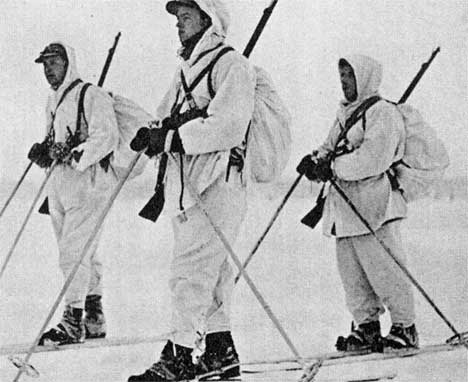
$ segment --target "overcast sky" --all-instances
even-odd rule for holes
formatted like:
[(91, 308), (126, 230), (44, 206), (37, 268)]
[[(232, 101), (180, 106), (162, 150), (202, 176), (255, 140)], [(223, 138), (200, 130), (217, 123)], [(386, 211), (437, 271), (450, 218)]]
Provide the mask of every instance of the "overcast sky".
[[(396, 101), (434, 48), (440, 45), (441, 52), (409, 100), (435, 127), (447, 145), (452, 160), (449, 175), (465, 175), (467, 166), (468, 122), (467, 55), (468, 15), (467, 2), (463, 0), (392, 0), (331, 0), (323, 1), (301, 0), (280, 0), (271, 19), (251, 57), (252, 61), (270, 72), (293, 115), (293, 150), (289, 172), (305, 153), (321, 143), (334, 116), (341, 93), (335, 64), (340, 56), (352, 52), (366, 53), (381, 61), (385, 67), (381, 94)], [(1, 158), (0, 167), (2, 176), (17, 178), (27, 164), (26, 155), (33, 142), (42, 140), (44, 128), (44, 106), (49, 89), (42, 72), (42, 66), (32, 62), (44, 46), (54, 40), (62, 40), (76, 49), (79, 70), (84, 80), (96, 83), (108, 52), (118, 31), (123, 33), (104, 87), (133, 99), (153, 114), (177, 66), (176, 50), (179, 46), (174, 17), (165, 12), (165, 1), (145, 0), (82, 0), (78, 1), (36, 0), (3, 0), (0, 27), (1, 54), (0, 89)], [(269, 0), (230, 0), (231, 24), (228, 42), (242, 51)]]

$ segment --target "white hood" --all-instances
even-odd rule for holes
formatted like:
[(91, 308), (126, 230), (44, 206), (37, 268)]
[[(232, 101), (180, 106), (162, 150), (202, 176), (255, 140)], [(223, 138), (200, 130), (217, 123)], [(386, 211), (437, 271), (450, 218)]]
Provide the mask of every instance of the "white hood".
[(347, 106), (360, 104), (364, 100), (370, 97), (378, 94), (379, 89), (382, 79), (382, 65), (374, 59), (365, 55), (356, 54), (341, 58), (345, 60), (352, 66), (356, 78), (357, 92), (357, 100), (350, 104), (347, 100), (342, 101), (342, 104)]
[(63, 82), (56, 91), (56, 96), (60, 96), (70, 83), (79, 78), (81, 78), (77, 70), (76, 58), (75, 51), (72, 47), (67, 45), (60, 41), (55, 41), (51, 44), (58, 44), (64, 47), (66, 51), (68, 61), (68, 65), (66, 74)]
[(209, 15), (212, 21), (212, 26), (207, 30), (222, 37), (226, 37), (230, 23), (230, 18), (229, 11), (224, 1), (220, 0), (194, 0), (198, 5), (205, 13)]
[[(210, 49), (221, 43), (225, 40), (230, 23), (230, 17), (228, 8), (223, 0), (194, 0), (201, 9), (211, 18), (212, 24), (206, 31), (198, 42), (193, 51), (189, 60), (188, 59), (189, 64), (195, 62), (197, 57), (206, 50)], [(180, 55), (184, 48), (179, 48), (179, 55)]]

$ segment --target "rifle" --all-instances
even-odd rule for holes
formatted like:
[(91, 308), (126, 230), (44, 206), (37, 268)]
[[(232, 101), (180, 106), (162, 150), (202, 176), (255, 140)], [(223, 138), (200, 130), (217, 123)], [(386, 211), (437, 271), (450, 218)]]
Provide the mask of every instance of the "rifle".
[[(111, 63), (121, 35), (119, 31), (114, 40), (112, 47), (108, 50), (108, 54), (99, 79), (97, 86), (102, 87), (106, 78), (109, 68)], [(49, 215), (48, 197), (46, 197), (40, 207), (38, 211), (41, 214)], [(71, 143), (71, 147), (77, 147), (77, 140), (80, 138), (70, 134), (69, 137), (68, 142)]]
[[(304, 174), (299, 174), (285, 195), (272, 217), (267, 227), (254, 247), (252, 251), (243, 263), (243, 268), (247, 267), (253, 257), (281, 212), (285, 205), (300, 182)], [(440, 52), (440, 47), (437, 47), (437, 49), (433, 51), (430, 58), (427, 62), (423, 63), (420, 69), (409, 85), (400, 99), (399, 103), (405, 103), (422, 77), (431, 64), (435, 57)], [(319, 194), (319, 196), (314, 207), (302, 220), (303, 223), (313, 228), (320, 220), (324, 205), (324, 199), (320, 196), (324, 196)], [(238, 282), (240, 275), (240, 271), (236, 277), (235, 281)], [(357, 118), (355, 122), (359, 122)]]
[(104, 83), (106, 77), (111, 63), (121, 35), (121, 31), (120, 33), (119, 31), (115, 38), (114, 43), (110, 49), (109, 48), (108, 54), (97, 85), (98, 87), (102, 87)]
[(398, 102), (398, 104), (405, 103), (408, 98), (411, 94), (418, 83), (429, 67), (436, 56), (440, 51), (440, 47), (438, 47), (432, 52), (431, 56), (428, 61), (422, 64), (420, 69)]
[[(166, 170), (167, 162), (168, 158), (166, 153), (163, 153), (159, 166), (158, 174), (158, 178), (153, 195), (138, 214), (140, 216), (153, 222), (156, 222), (163, 208), (165, 201), (164, 194), (163, 177)], [(275, 7), (279, 0), (272, 0), (269, 6), (264, 9), (263, 14), (258, 23), (245, 48), (242, 54), (247, 58), (249, 58), (265, 27)], [(174, 121), (175, 124), (180, 123), (180, 125), (192, 119), (200, 117), (206, 117), (206, 108), (200, 110), (193, 108), (179, 115), (178, 116), (178, 111), (173, 111), (171, 117)], [(228, 164), (226, 176), (226, 181), (228, 180), (231, 166)]]
[[(321, 219), (326, 197), (323, 196), (323, 187), (316, 201), (316, 204), (313, 208), (300, 222), (313, 229)], [(420, 69), (411, 82), (398, 102), (398, 104), (404, 103), (409, 97), (436, 56), (440, 51), (440, 47), (437, 47), (432, 53), (428, 61), (422, 64)], [(340, 134), (337, 142), (337, 146), (341, 139), (345, 137), (348, 131), (360, 120), (364, 117), (365, 111), (371, 106), (365, 106), (366, 102), (370, 101), (368, 105), (373, 105), (378, 100), (367, 99), (369, 100), (364, 101), (346, 122), (343, 130)], [(326, 160), (332, 160), (338, 156), (347, 153), (346, 148), (344, 147), (336, 147), (335, 150), (328, 155)], [(361, 111), (361, 106), (364, 106)]]
[(274, 9), (278, 2), (278, 0), (273, 0), (268, 7), (264, 9), (263, 14), (254, 31), (244, 50), (243, 55), (248, 58), (253, 50), (268, 21)]

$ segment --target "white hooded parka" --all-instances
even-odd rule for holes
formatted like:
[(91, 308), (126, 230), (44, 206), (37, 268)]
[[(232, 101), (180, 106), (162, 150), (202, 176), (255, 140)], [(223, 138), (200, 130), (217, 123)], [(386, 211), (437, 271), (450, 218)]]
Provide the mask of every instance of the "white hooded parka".
[[(373, 229), (377, 230), (386, 222), (406, 217), (407, 208), (400, 191), (393, 190), (386, 172), (392, 164), (402, 158), (404, 150), (405, 134), (404, 122), (401, 115), (395, 106), (381, 99), (366, 111), (365, 121), (362, 119), (349, 130), (346, 136), (351, 152), (336, 158), (332, 166), (337, 182)], [(358, 97), (352, 104), (346, 100), (341, 101), (336, 120), (323, 145), (318, 149), (321, 156), (334, 150), (339, 135), (347, 119), (362, 102), (371, 97), (377, 95), (382, 77), (382, 69), (380, 64), (369, 57), (361, 55), (355, 55), (345, 58), (351, 65), (355, 73)], [(325, 235), (335, 234), (337, 238), (367, 234), (368, 230), (334, 188), (330, 187), (324, 209), (323, 231)]]
[[(212, 73), (212, 84), (215, 91), (215, 97), (211, 99), (208, 88), (207, 75), (192, 92), (193, 97), (198, 108), (203, 109), (209, 104), (207, 111), (209, 117), (194, 119), (182, 125), (178, 130), (185, 152), (183, 156), (183, 170), (200, 195), (211, 185), (225, 177), (231, 148), (241, 146), (245, 138), (248, 126), (253, 112), (255, 87), (256, 83), (255, 72), (249, 61), (235, 50), (224, 55), (216, 64)], [(181, 83), (181, 72), (182, 70), (189, 86), (198, 75), (225, 46), (224, 42), (229, 24), (229, 16), (227, 10), (222, 2), (209, 0), (196, 0), (201, 9), (211, 17), (212, 24), (204, 34), (187, 61), (182, 60), (170, 87), (157, 110), (157, 116), (161, 120), (170, 115), (173, 105), (183, 103), (180, 113), (189, 109)], [(179, 196), (182, 192), (178, 167), (169, 161), (166, 177), (166, 206), (175, 210), (179, 205)], [(183, 205), (187, 209), (195, 203), (187, 193), (183, 194)]]
[[(81, 158), (69, 164), (59, 164), (52, 172), (48, 187), (49, 210), (59, 249), (59, 263), (65, 279), (78, 261), (88, 239), (93, 231), (99, 216), (116, 182), (116, 178), (112, 171), (106, 171), (99, 165), (99, 161), (116, 148), (118, 141), (118, 128), (111, 98), (103, 89), (91, 85), (87, 90), (84, 100), (84, 117), (81, 124), (81, 142), (73, 151), (83, 152)], [(80, 78), (77, 71), (74, 49), (60, 42), (56, 42), (65, 48), (68, 59), (68, 67), (64, 81), (57, 90), (52, 90), (46, 106), (47, 134), (53, 127), (55, 142), (65, 142), (69, 135), (69, 130), (75, 134), (79, 96), (82, 84), (77, 85), (66, 95), (61, 104), (56, 107), (64, 92), (74, 80)], [(70, 285), (65, 296), (65, 304), (77, 308), (84, 308), (85, 295), (92, 294), (102, 295), (102, 265), (96, 252), (100, 234), (98, 235)]]

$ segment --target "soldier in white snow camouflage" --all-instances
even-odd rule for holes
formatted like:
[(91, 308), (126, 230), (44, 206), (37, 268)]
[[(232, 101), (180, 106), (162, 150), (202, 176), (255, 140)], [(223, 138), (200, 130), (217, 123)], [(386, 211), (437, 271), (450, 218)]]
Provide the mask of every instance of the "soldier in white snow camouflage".
[[(313, 181), (326, 181), (333, 177), (378, 236), (401, 262), (406, 262), (400, 231), (400, 222), (406, 217), (407, 207), (400, 190), (392, 186), (392, 179), (388, 172), (391, 165), (401, 159), (404, 151), (405, 129), (401, 114), (394, 105), (380, 98), (378, 91), (382, 77), (382, 66), (372, 58), (361, 55), (355, 55), (339, 60), (339, 72), (345, 99), (341, 102), (336, 121), (323, 145), (311, 155), (304, 157), (297, 170)], [(413, 293), (408, 279), (356, 215), (346, 202), (332, 186), (324, 189), (326, 196), (323, 225), (324, 235), (336, 237), (337, 262), (345, 292), (347, 305), (353, 317), (352, 331), (348, 337), (339, 337), (337, 344), (339, 350), (356, 350), (366, 348), (379, 348), (383, 344), (394, 348), (419, 346), (415, 323), (415, 313)], [(388, 336), (382, 341), (379, 318), (384, 311), (384, 305), (388, 308), (393, 323)], [(348, 130), (344, 137), (340, 135), (353, 113), (367, 104), (367, 109), (363, 117)], [(342, 152), (330, 162), (330, 153)]]
[[(47, 136), (45, 142), (33, 144), (28, 157), (41, 167), (45, 168), (50, 166), (54, 160), (58, 163), (51, 174), (48, 190), (48, 207), (59, 249), (59, 264), (65, 280), (79, 259), (84, 247), (96, 224), (97, 219), (109, 196), (116, 179), (112, 172), (102, 167), (99, 162), (116, 148), (118, 140), (118, 130), (111, 97), (103, 90), (93, 85), (87, 89), (83, 102), (83, 112), (81, 123), (77, 122), (79, 98), (83, 84), (77, 72), (74, 49), (60, 42), (55, 42), (45, 48), (35, 62), (43, 64), (46, 78), (51, 87), (46, 110)], [(79, 268), (65, 295), (65, 308), (62, 319), (57, 326), (44, 333), (40, 341), (40, 345), (51, 343), (57, 345), (81, 342), (86, 338), (105, 337), (106, 331), (101, 299), (102, 295), (102, 263), (98, 256), (97, 248), (100, 234), (98, 236)]]
[[(179, 52), (182, 61), (169, 90), (158, 107), (159, 128), (149, 130), (142, 128), (130, 146), (137, 151), (147, 147), (146, 154), (152, 156), (160, 154), (159, 175), (164, 171), (164, 155), (175, 155), (184, 174), (179, 172), (179, 167), (169, 159), (163, 183), (165, 198), (168, 209), (173, 209), (174, 250), (171, 268), (170, 287), (172, 294), (172, 324), (175, 336), (164, 347), (159, 361), (154, 364), (143, 374), (130, 377), (128, 382), (145, 381), (176, 381), (188, 379), (227, 366), (233, 367), (222, 374), (222, 378), (235, 377), (240, 374), (237, 354), (231, 334), (230, 321), (230, 301), (234, 283), (234, 277), (227, 251), (197, 204), (184, 189), (183, 174), (187, 177), (200, 195), (211, 216), (230, 242), (234, 243), (246, 211), (246, 194), (240, 157), (232, 161), (233, 167), (226, 181), (231, 148), (242, 146), (254, 107), (255, 72), (245, 57), (233, 50), (226, 52), (224, 42), (229, 22), (227, 8), (221, 0), (168, 1), (166, 10), (177, 17), (177, 27), (182, 47)], [(219, 58), (210, 74), (205, 75), (188, 95), (183, 80), (190, 87), (199, 75), (215, 58)], [(192, 362), (193, 350), (199, 346), (200, 337), (205, 337), (206, 349), (196, 365)]]

